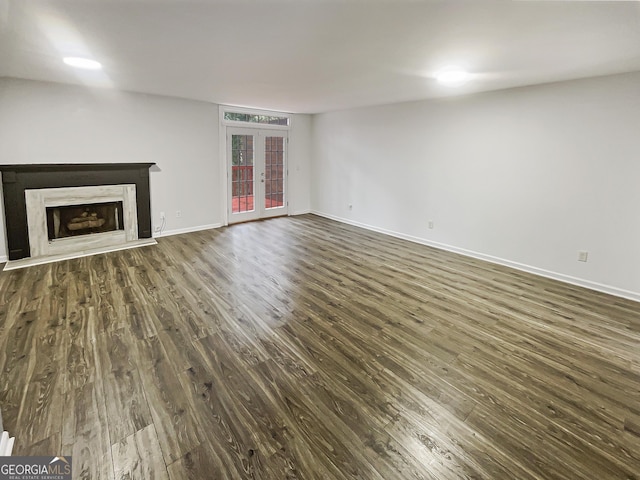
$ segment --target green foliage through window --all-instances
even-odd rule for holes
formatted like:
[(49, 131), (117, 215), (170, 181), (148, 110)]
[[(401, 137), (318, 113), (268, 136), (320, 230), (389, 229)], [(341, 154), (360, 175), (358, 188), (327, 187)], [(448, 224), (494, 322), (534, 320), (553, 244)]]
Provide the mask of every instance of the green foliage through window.
[(289, 119), (286, 117), (273, 116), (234, 112), (224, 112), (224, 119), (227, 120), (252, 123), (276, 125), (289, 126)]

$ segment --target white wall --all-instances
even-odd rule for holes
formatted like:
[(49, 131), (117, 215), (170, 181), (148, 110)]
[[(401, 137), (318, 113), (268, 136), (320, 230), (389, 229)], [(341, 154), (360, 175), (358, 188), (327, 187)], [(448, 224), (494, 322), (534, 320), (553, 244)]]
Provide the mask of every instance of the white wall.
[[(640, 300), (640, 73), (636, 73), (501, 91), (443, 100), (416, 102), (323, 114), (312, 117), (312, 210), (316, 213), (583, 285)], [(589, 251), (588, 263), (577, 262), (578, 249)], [(434, 229), (428, 229), (428, 221), (434, 221)]]
[(289, 150), (287, 158), (289, 162), (289, 177), (288, 181), (289, 193), (289, 214), (294, 215), (309, 213), (311, 206), (311, 115), (293, 115), (291, 121), (291, 127), (289, 135)]
[[(173, 233), (222, 225), (224, 221), (224, 203), (220, 163), (218, 105), (159, 96), (129, 93), (103, 89), (89, 89), (50, 83), (1, 78), (0, 83), (0, 164), (61, 163), (156, 162), (150, 173), (152, 218), (153, 228), (160, 224), (160, 211), (166, 212), (167, 221), (164, 232)], [(310, 209), (309, 177), (310, 163), (310, 116), (296, 114), (293, 119), (294, 130), (291, 134), (289, 159), (294, 170), (290, 179), (291, 201), (296, 213)], [(0, 262), (6, 259), (4, 228), (0, 228)], [(182, 217), (176, 218), (176, 210), (182, 211)], [(4, 226), (3, 215), (0, 225)]]

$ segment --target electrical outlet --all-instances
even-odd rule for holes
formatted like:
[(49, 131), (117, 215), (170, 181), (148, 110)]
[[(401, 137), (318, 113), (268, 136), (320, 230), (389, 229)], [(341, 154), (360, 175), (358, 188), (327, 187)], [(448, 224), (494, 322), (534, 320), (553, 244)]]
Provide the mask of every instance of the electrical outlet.
[(578, 261), (583, 262), (587, 262), (588, 258), (588, 252), (586, 251), (578, 251)]
[(182, 217), (182, 213), (181, 210), (176, 210), (176, 218), (178, 218)]
[(428, 227), (429, 229), (433, 229), (434, 227), (434, 223), (433, 221), (429, 221), (428, 223)]

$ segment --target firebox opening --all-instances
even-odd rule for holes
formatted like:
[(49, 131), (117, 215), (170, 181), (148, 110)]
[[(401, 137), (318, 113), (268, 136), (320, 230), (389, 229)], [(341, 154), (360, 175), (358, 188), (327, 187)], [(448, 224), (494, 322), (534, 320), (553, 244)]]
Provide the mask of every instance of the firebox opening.
[(49, 241), (74, 236), (108, 232), (119, 230), (124, 230), (123, 213), (123, 201), (62, 206), (46, 208), (48, 235)]

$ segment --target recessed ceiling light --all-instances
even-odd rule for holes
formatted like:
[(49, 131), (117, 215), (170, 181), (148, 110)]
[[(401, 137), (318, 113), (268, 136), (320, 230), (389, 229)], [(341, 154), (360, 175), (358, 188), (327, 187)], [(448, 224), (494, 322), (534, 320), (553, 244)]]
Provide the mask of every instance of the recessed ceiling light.
[(440, 83), (450, 86), (457, 86), (461, 85), (465, 83), (471, 78), (471, 74), (466, 71), (456, 67), (448, 67), (439, 71), (435, 75), (436, 80)]
[(99, 62), (90, 59), (79, 57), (64, 57), (63, 60), (65, 64), (78, 68), (86, 69), (91, 70), (101, 70), (102, 66)]

